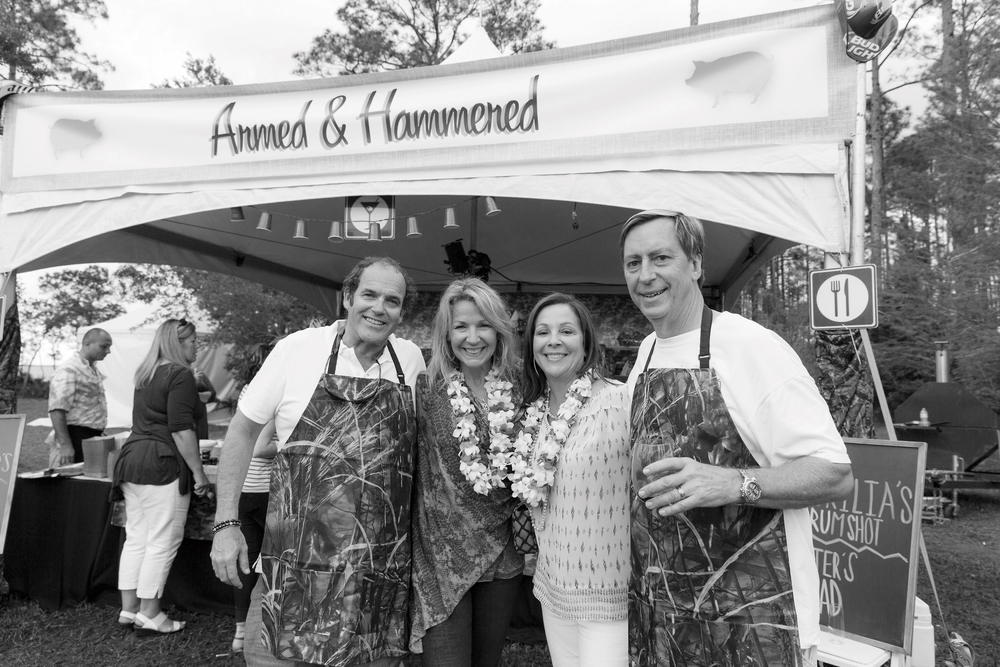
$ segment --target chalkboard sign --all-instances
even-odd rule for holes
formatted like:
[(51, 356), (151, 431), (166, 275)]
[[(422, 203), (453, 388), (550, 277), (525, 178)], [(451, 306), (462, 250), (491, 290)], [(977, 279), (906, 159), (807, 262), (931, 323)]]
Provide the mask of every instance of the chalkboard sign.
[(2, 521), (0, 521), (0, 554), (4, 553), (4, 547), (10, 507), (12, 501), (20, 448), (22, 440), (25, 422), (25, 415), (0, 415), (0, 499), (3, 503)]
[(926, 444), (884, 440), (845, 439), (855, 478), (854, 492), (845, 500), (811, 508), (815, 559), (820, 577), (821, 626), (832, 633), (854, 638), (867, 644), (911, 654), (918, 549), (921, 523)]

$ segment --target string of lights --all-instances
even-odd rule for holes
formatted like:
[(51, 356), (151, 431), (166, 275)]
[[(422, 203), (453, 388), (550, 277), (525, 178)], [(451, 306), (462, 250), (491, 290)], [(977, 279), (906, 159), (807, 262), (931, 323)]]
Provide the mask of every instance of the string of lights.
[[(244, 222), (247, 218), (247, 209), (260, 212), (256, 229), (260, 231), (272, 232), (274, 219), (283, 218), (295, 220), (295, 231), (292, 239), (308, 240), (308, 223), (321, 223), (329, 226), (328, 240), (335, 243), (343, 242), (347, 236), (348, 221), (344, 219), (318, 218), (290, 215), (269, 210), (257, 205), (236, 206), (230, 208), (230, 222)], [(406, 216), (406, 236), (410, 238), (420, 237), (419, 220), (444, 210), (445, 216), (444, 228), (449, 229), (459, 228), (454, 209), (460, 205), (478, 199), (475, 195), (446, 205), (415, 213)], [(384, 219), (370, 221), (367, 241), (382, 242), (382, 227)], [(494, 217), (501, 212), (493, 197), (486, 196), (486, 217)]]

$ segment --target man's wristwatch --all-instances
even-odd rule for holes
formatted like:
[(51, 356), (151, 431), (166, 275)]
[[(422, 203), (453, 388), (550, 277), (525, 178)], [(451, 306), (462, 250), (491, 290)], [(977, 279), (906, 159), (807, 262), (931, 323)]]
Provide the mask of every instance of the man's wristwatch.
[(750, 475), (745, 469), (737, 469), (743, 480), (740, 490), (741, 498), (741, 504), (753, 506), (757, 504), (761, 497), (762, 493), (761, 487), (755, 478)]

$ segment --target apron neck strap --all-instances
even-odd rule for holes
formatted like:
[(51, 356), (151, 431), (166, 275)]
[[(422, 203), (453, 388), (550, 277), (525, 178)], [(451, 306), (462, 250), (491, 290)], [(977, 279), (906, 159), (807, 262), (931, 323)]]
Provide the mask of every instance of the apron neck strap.
[(710, 338), (713, 319), (713, 314), (711, 309), (707, 305), (703, 305), (703, 310), (700, 339), (699, 361), (701, 369), (708, 369), (710, 358)]
[[(703, 309), (700, 338), (699, 356), (698, 356), (700, 369), (708, 369), (710, 360), (710, 338), (713, 319), (713, 312), (707, 305), (703, 305)], [(643, 369), (643, 373), (647, 372), (656, 346), (655, 340), (650, 349)]]
[[(338, 333), (333, 343), (328, 363), (327, 372), (328, 375), (335, 375), (339, 354), (339, 346), (341, 341), (342, 335)], [(405, 386), (405, 376), (402, 370), (401, 365), (391, 343), (387, 339), (386, 346), (394, 364), (399, 384)]]
[(386, 344), (394, 365), (397, 375), (399, 385), (405, 385), (406, 383), (404, 374), (397, 356), (390, 342), (387, 340)]

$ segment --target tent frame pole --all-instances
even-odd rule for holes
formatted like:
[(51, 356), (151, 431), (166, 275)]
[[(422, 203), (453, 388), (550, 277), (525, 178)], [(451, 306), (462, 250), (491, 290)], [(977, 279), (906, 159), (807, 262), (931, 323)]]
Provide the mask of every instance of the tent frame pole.
[(857, 103), (855, 132), (851, 146), (851, 222), (849, 265), (865, 264), (865, 202), (866, 188), (865, 184), (866, 164), (866, 102), (867, 90), (866, 63), (859, 63), (857, 70)]

